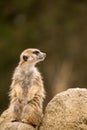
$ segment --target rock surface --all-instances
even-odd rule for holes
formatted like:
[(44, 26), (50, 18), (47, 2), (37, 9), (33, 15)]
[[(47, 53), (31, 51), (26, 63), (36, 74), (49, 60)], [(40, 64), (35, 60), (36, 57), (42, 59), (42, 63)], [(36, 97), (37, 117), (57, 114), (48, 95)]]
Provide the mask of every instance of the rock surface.
[(76, 88), (74, 89), (70, 89), (55, 96), (48, 104), (46, 108), (44, 117), (43, 118), (42, 125), (40, 126), (40, 130), (87, 130), (87, 89), (82, 89)]
[(9, 118), (9, 110), (7, 110), (1, 115), (0, 120), (0, 130), (35, 130), (35, 128), (33, 126), (19, 122), (11, 122)]
[[(61, 93), (60, 93), (53, 98), (48, 104), (46, 108), (45, 113), (43, 118), (42, 123), (39, 129), (40, 130), (87, 130), (87, 89), (82, 89), (76, 88), (74, 89), (70, 89)], [(0, 130), (35, 130), (35, 128), (30, 125), (19, 122), (10, 122), (9, 115), (9, 109), (8, 109), (1, 115), (0, 120)]]

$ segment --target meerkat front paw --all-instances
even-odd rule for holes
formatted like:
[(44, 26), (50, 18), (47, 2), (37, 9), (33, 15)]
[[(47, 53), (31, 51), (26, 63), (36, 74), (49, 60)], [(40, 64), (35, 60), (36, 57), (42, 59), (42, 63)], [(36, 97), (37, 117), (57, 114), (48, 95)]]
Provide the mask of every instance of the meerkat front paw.
[(28, 119), (30, 112), (30, 106), (28, 104), (24, 106), (26, 107), (23, 108), (23, 111), (21, 116), (21, 120), (24, 124), (25, 123), (29, 124)]
[(9, 110), (10, 108), (10, 113), (9, 114), (10, 120), (11, 122), (20, 121), (22, 110), (21, 105), (17, 100), (15, 103), (10, 105)]
[[(29, 123), (26, 119), (22, 119), (22, 123), (24, 123), (29, 124)], [(38, 127), (35, 125), (30, 123), (30, 126), (31, 124), (34, 128)]]
[(28, 105), (31, 101), (32, 103), (32, 99), (27, 99), (27, 103)]
[(28, 121), (26, 119), (22, 119), (22, 121), (20, 122), (28, 124)]

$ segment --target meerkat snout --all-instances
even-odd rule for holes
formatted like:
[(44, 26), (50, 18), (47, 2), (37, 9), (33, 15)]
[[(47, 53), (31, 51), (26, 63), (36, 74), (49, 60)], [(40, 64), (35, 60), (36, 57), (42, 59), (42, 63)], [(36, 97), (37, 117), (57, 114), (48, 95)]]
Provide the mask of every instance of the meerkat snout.
[(35, 50), (37, 51), (33, 51), (33, 55), (34, 54), (38, 56), (38, 58), (42, 59), (46, 57), (46, 53), (41, 52), (40, 50)]
[(46, 58), (46, 53), (43, 53), (44, 58)]
[(46, 53), (41, 53), (39, 57), (40, 60), (44, 60), (46, 57)]

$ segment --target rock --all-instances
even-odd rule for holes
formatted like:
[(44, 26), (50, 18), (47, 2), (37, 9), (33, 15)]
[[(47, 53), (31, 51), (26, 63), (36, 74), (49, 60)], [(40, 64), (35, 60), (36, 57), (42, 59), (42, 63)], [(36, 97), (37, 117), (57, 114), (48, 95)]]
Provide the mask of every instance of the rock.
[(3, 111), (5, 112), (1, 115), (0, 120), (0, 130), (35, 130), (35, 128), (33, 126), (19, 122), (11, 122), (9, 116), (9, 109), (5, 110), (7, 111)]
[[(84, 89), (76, 88), (74, 89), (70, 89), (66, 91), (62, 92), (54, 97), (48, 104), (46, 108), (45, 113), (43, 118), (42, 123), (39, 129), (40, 130), (87, 130), (87, 89)], [(35, 128), (33, 126), (19, 122), (10, 122), (9, 113), (10, 112), (8, 108), (1, 116), (0, 119), (0, 130), (35, 130)]]
[(54, 97), (48, 104), (45, 111), (45, 115), (44, 115), (42, 123), (40, 127), (40, 130), (87, 130), (87, 89), (84, 89), (76, 88), (74, 89), (70, 89), (59, 94)]
[(18, 122), (10, 122), (6, 123), (3, 127), (0, 127), (0, 130), (35, 130), (33, 127), (27, 124), (25, 124)]

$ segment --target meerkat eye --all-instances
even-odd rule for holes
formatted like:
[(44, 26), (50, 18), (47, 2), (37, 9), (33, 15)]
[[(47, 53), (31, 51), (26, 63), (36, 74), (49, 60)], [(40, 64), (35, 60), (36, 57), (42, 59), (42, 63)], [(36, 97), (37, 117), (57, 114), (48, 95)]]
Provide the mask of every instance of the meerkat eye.
[(34, 51), (33, 54), (38, 55), (39, 55), (40, 52), (38, 51)]
[(24, 55), (23, 58), (24, 61), (27, 61), (28, 60), (28, 56)]

